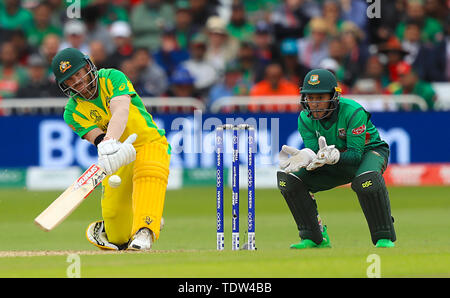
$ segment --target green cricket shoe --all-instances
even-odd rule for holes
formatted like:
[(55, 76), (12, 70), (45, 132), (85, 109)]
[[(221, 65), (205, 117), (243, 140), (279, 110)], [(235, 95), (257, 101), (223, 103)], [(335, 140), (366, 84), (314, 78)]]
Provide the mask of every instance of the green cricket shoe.
[(379, 248), (388, 248), (395, 247), (395, 245), (391, 240), (387, 239), (379, 239), (376, 244), (376, 247)]
[(323, 228), (322, 237), (323, 235), (323, 240), (320, 244), (316, 244), (316, 243), (309, 239), (302, 239), (298, 244), (293, 244), (289, 247), (292, 249), (298, 249), (317, 248), (331, 248), (331, 245), (329, 237), (327, 233), (327, 228), (325, 225)]

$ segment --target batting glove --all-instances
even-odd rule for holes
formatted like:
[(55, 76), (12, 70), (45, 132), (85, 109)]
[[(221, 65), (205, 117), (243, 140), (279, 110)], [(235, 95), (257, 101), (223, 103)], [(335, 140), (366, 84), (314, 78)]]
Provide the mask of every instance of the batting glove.
[(136, 159), (136, 152), (133, 144), (138, 136), (136, 134), (132, 134), (122, 143), (116, 140), (112, 139), (107, 140), (102, 142), (98, 145), (98, 163), (105, 171), (109, 175), (114, 173), (121, 167), (130, 163)]

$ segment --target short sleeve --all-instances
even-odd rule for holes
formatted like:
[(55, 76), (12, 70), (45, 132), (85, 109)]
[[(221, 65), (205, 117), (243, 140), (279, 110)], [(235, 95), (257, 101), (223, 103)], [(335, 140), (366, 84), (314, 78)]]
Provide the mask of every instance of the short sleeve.
[(64, 120), (73, 131), (81, 138), (87, 133), (93, 129), (97, 127), (97, 125), (91, 121), (81, 114), (66, 107), (65, 111), (63, 116)]
[(131, 82), (130, 81), (123, 72), (113, 69), (110, 73), (108, 77), (111, 83), (112, 87), (112, 94), (111, 98), (122, 95), (128, 95), (132, 96), (136, 95), (136, 92)]
[(347, 133), (347, 148), (351, 148), (356, 150), (359, 152), (363, 152), (364, 150), (366, 136), (368, 117), (366, 111), (362, 108), (356, 110), (350, 119), (348, 124)]

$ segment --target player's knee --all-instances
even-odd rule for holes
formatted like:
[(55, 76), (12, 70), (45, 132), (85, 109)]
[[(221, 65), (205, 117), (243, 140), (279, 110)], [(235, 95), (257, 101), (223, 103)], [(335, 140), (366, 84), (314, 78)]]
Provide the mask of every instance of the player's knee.
[(357, 193), (362, 194), (367, 193), (365, 194), (377, 192), (382, 188), (384, 188), (384, 182), (383, 178), (380, 173), (374, 171), (370, 172), (364, 173), (354, 178), (351, 184), (351, 188)]
[(141, 178), (147, 178), (149, 177), (158, 178), (162, 180), (167, 181), (169, 174), (169, 169), (163, 162), (153, 161), (146, 161), (135, 165), (134, 172), (133, 181), (137, 180)]
[(300, 178), (299, 178), (293, 174), (288, 174), (284, 172), (278, 170), (277, 175), (277, 184), (278, 188), (282, 191), (289, 191), (299, 187), (303, 189), (306, 189), (306, 187)]

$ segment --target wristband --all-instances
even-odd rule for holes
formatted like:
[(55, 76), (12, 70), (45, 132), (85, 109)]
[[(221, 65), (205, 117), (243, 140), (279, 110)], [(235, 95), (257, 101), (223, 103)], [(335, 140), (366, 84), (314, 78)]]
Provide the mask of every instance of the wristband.
[(98, 146), (98, 145), (102, 140), (103, 142), (103, 140), (106, 135), (106, 133), (102, 133), (104, 134), (100, 134), (99, 137), (98, 135), (94, 141), (94, 144), (97, 148)]

